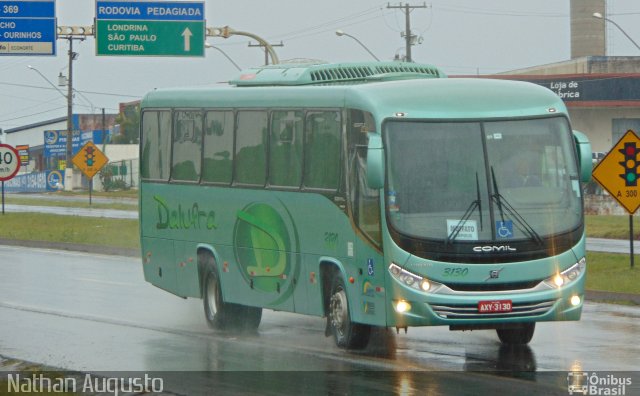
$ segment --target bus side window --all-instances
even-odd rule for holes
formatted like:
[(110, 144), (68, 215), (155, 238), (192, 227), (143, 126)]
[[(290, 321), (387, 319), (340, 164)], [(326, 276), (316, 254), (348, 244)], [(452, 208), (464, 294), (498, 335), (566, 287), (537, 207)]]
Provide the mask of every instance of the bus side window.
[(172, 151), (172, 179), (182, 181), (196, 181), (200, 180), (201, 162), (202, 134), (202, 113), (197, 111), (176, 111), (174, 118), (173, 140)]
[(303, 111), (273, 111), (271, 118), (271, 136), (270, 143), (269, 180), (270, 184), (276, 186), (295, 187), (299, 187), (301, 183), (302, 169), (302, 155)]
[(266, 160), (268, 121), (267, 111), (238, 111), (237, 116), (236, 146), (235, 159), (235, 182), (242, 184), (264, 186), (266, 177)]
[(307, 113), (305, 135), (305, 154), (304, 183), (306, 187), (331, 190), (337, 190), (339, 182), (340, 170), (340, 143), (341, 121), (339, 112), (333, 111), (325, 111), (323, 112), (311, 112)]
[(202, 182), (208, 182), (221, 183), (230, 184), (232, 177), (233, 145), (234, 119), (234, 115), (233, 111), (210, 111), (206, 113), (204, 143)]
[(141, 155), (142, 167), (141, 176), (144, 179), (157, 180), (168, 180), (170, 167), (169, 160), (169, 155), (171, 136), (171, 113), (168, 111), (144, 111), (142, 119), (142, 157)]

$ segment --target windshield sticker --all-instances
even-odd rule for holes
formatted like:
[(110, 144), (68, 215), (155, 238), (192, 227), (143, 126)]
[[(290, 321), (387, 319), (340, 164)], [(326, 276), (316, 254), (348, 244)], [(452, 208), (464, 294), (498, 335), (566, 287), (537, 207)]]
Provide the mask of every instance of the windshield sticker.
[(504, 221), (496, 221), (496, 235), (498, 239), (503, 239), (512, 238), (513, 236), (513, 222), (510, 220), (506, 220)]
[(458, 234), (452, 239), (459, 240), (478, 240), (478, 229), (476, 220), (457, 220), (447, 219), (447, 235), (453, 235)]

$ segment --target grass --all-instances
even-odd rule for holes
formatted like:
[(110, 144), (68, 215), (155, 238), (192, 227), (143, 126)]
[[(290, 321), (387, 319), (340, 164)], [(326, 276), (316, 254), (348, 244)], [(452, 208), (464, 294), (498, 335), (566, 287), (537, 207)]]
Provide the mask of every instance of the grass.
[(630, 269), (630, 257), (626, 254), (619, 254), (587, 252), (587, 275), (586, 288), (589, 290), (606, 291), (624, 293), (640, 294), (640, 255), (635, 255), (634, 262), (634, 268)]
[[(137, 210), (138, 199), (138, 190), (124, 190), (120, 191), (98, 192), (93, 193), (94, 197), (123, 198), (128, 198), (124, 202), (102, 203), (93, 202), (90, 206), (88, 192), (58, 192), (50, 194), (48, 198), (26, 198), (20, 195), (8, 194), (5, 198), (6, 204), (50, 206), (127, 210)], [(628, 216), (604, 215), (586, 215), (585, 218), (587, 236), (592, 237), (629, 240), (629, 221)], [(634, 233), (635, 239), (640, 239), (640, 219), (634, 216)], [(85, 200), (65, 200), (65, 197), (79, 197), (87, 199)], [(55, 198), (60, 196), (60, 200)]]
[[(616, 239), (629, 239), (629, 216), (603, 215), (586, 215), (585, 218), (587, 236), (592, 237)], [(633, 219), (634, 231), (634, 239), (638, 239), (640, 236), (640, 219), (635, 215)]]
[[(93, 191), (91, 195), (96, 196), (115, 198), (138, 198), (138, 189), (130, 189), (128, 190), (104, 191)], [(75, 191), (71, 192), (63, 191), (58, 191), (53, 194), (64, 196), (86, 196), (88, 200), (89, 191)]]
[(126, 248), (139, 248), (138, 220), (126, 219), (94, 218), (88, 217), (56, 215), (37, 213), (6, 213), (0, 216), (0, 238), (15, 240), (29, 240), (53, 242), (74, 243), (89, 245), (96, 245)]

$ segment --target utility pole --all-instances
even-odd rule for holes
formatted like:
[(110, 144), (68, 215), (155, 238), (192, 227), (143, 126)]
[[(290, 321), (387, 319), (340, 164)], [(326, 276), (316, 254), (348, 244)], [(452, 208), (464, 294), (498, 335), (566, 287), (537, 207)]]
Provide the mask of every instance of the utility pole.
[[(249, 41), (248, 47), (264, 47), (265, 49), (265, 65), (269, 65), (269, 52), (266, 43), (262, 43), (254, 44), (250, 42)], [(282, 47), (284, 46), (282, 42), (282, 41), (278, 44), (270, 44), (271, 47)]]
[(86, 38), (83, 36), (78, 37), (71, 34), (62, 35), (58, 34), (58, 39), (63, 39), (68, 40), (69, 44), (68, 57), (68, 71), (69, 75), (68, 79), (67, 104), (67, 136), (66, 147), (65, 168), (64, 187), (65, 191), (73, 191), (73, 165), (72, 161), (73, 155), (73, 61), (77, 58), (78, 54), (73, 51), (73, 41), (78, 40), (82, 41)]
[(388, 2), (387, 9), (402, 9), (405, 14), (405, 31), (406, 53), (406, 62), (412, 62), (411, 47), (414, 43), (414, 37), (411, 33), (410, 20), (410, 13), (413, 9), (420, 8), (428, 8), (425, 2), (420, 6), (412, 6), (407, 3), (403, 5), (401, 2), (398, 6), (391, 6)]

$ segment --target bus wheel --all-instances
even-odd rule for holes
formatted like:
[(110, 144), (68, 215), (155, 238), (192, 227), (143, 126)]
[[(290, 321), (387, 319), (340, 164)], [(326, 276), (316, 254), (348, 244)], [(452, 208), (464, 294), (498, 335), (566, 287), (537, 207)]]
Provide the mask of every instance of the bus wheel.
[(209, 254), (204, 254), (199, 257), (203, 261), (204, 267), (203, 297), (205, 317), (210, 327), (216, 329), (223, 329), (227, 328), (234, 316), (233, 312), (234, 308), (232, 305), (223, 301), (219, 277), (216, 264), (214, 258)]
[(255, 332), (259, 326), (262, 315), (262, 309), (224, 302), (222, 295), (219, 277), (215, 260), (211, 254), (204, 253), (199, 257), (204, 269), (203, 297), (205, 317), (209, 326), (212, 328), (220, 330), (237, 330), (249, 332)]
[(242, 330), (248, 332), (255, 332), (258, 328), (261, 321), (262, 313), (262, 308), (255, 307), (243, 306), (238, 305), (237, 307), (239, 312), (236, 318), (237, 320), (237, 326)]
[(533, 336), (535, 328), (535, 322), (533, 323), (522, 323), (519, 327), (515, 328), (500, 329), (496, 329), (499, 338), (502, 343), (508, 345), (524, 345), (529, 343)]
[(332, 283), (328, 314), (329, 325), (332, 331), (336, 345), (341, 348), (350, 349), (362, 349), (367, 345), (371, 330), (371, 326), (351, 322), (348, 301), (345, 289), (344, 281), (341, 275), (337, 273)]

